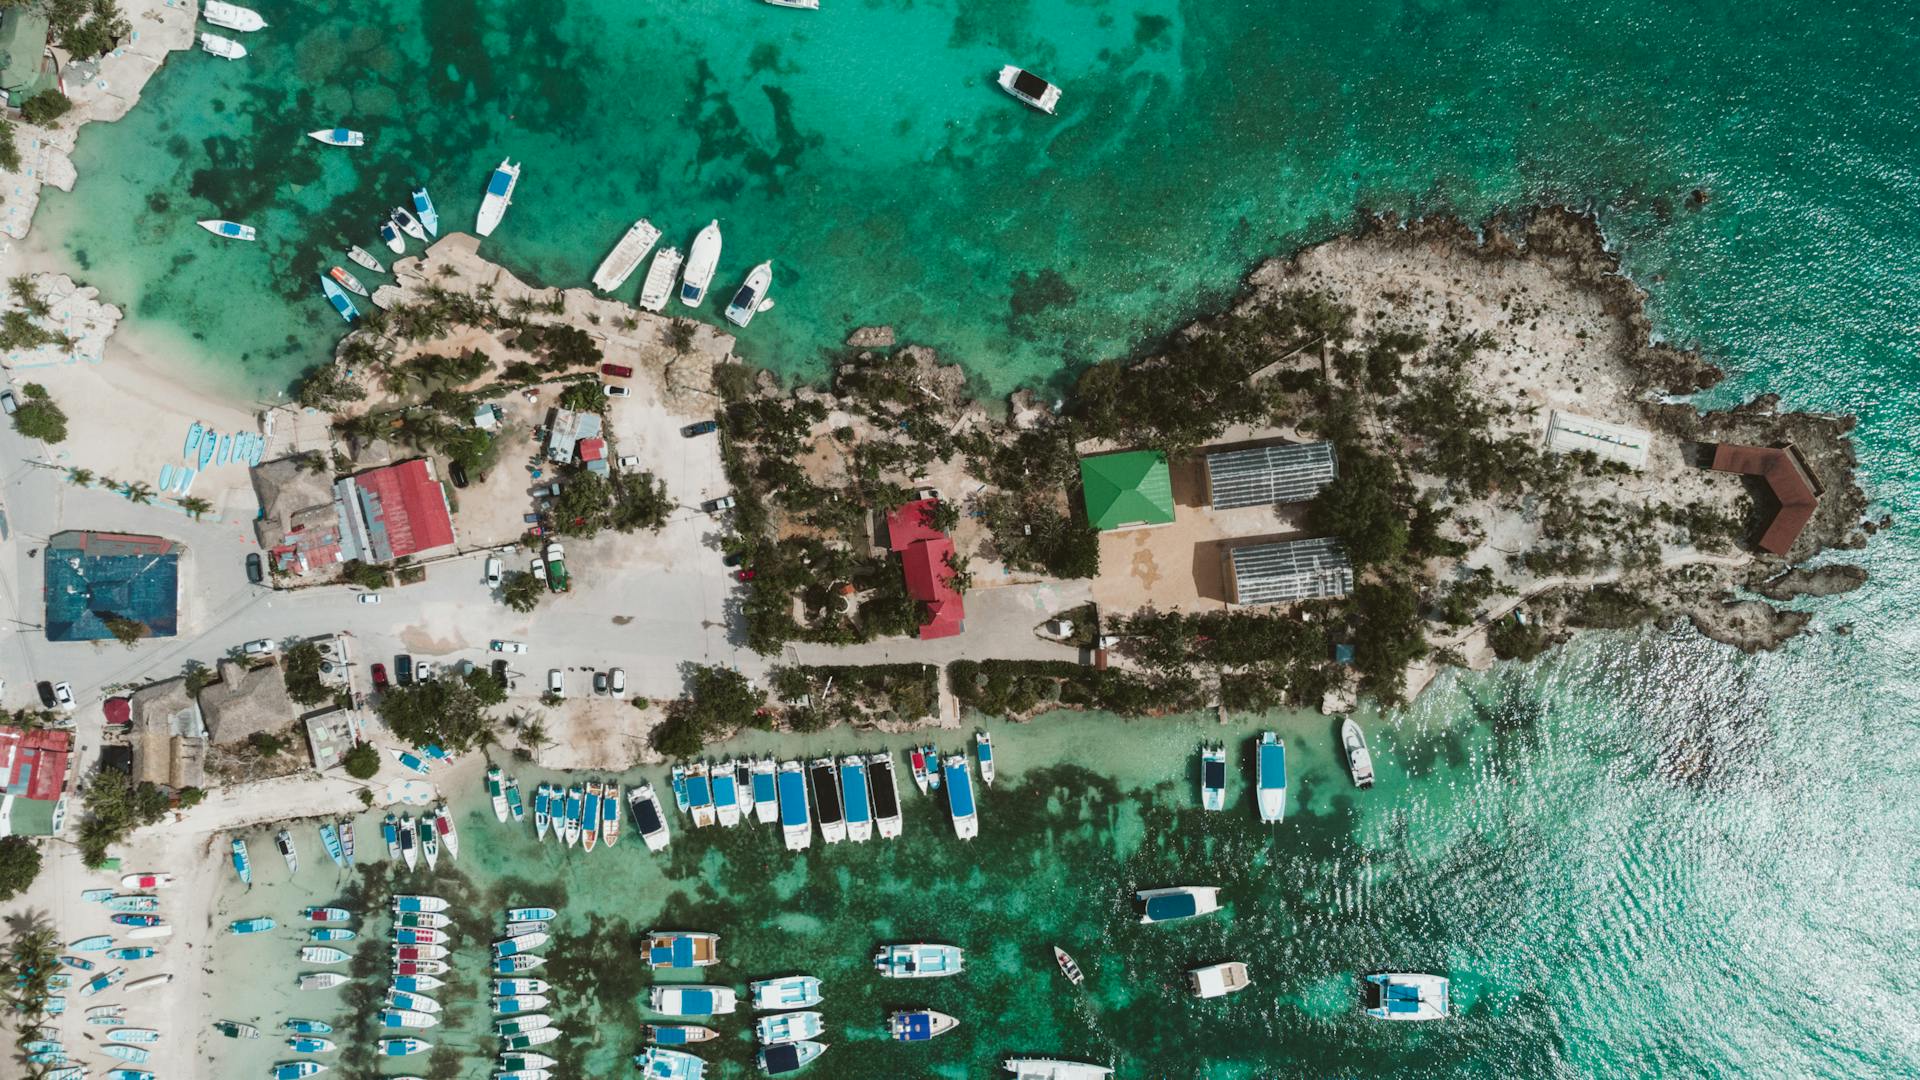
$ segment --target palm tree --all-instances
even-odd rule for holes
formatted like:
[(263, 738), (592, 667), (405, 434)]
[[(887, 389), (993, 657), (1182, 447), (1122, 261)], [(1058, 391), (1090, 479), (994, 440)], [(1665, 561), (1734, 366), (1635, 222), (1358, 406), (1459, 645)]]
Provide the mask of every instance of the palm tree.
[(196, 521), (200, 520), (203, 515), (213, 509), (210, 501), (204, 498), (196, 496), (189, 496), (179, 500), (180, 506)]
[(78, 467), (69, 469), (67, 478), (70, 483), (76, 486), (87, 487), (91, 485), (94, 479), (94, 473), (90, 470)]
[(125, 497), (137, 504), (151, 504), (154, 492), (152, 488), (141, 480), (125, 484), (121, 490)]

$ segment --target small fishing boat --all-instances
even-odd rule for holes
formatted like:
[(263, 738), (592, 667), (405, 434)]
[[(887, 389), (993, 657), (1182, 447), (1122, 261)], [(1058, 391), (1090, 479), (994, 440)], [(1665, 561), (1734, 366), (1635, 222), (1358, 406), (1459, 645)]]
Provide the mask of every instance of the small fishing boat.
[(702, 303), (716, 269), (722, 246), (722, 235), (716, 218), (697, 234), (683, 268), (680, 300), (685, 306), (696, 307)]
[[(247, 55), (246, 47), (234, 39), (202, 31), (197, 37), (202, 50), (210, 54), (229, 60), (239, 60)], [(249, 236), (244, 239), (253, 238)]]
[(563, 808), (564, 812), (561, 831), (568, 847), (572, 847), (579, 843), (582, 834), (583, 812), (583, 793), (579, 785), (571, 785), (567, 788)]
[(1226, 755), (1224, 744), (1202, 744), (1200, 755), (1200, 792), (1203, 809), (1207, 811), (1222, 811), (1225, 805)]
[(560, 1029), (549, 1026), (509, 1036), (503, 1037), (501, 1049), (507, 1051), (514, 1051), (551, 1042), (560, 1036)]
[(1050, 115), (1054, 114), (1061, 95), (1061, 89), (1040, 77), (1013, 65), (1002, 67), (997, 77), (998, 84), (1005, 92), (1028, 105)]
[(819, 0), (763, 0), (770, 5), (791, 9), (808, 10), (819, 10)]
[(676, 765), (671, 768), (671, 786), (674, 796), (677, 809), (683, 813), (688, 813), (690, 809), (690, 798), (688, 793), (686, 769), (682, 766)]
[(229, 928), (230, 934), (241, 935), (265, 932), (274, 929), (276, 923), (271, 917), (252, 917), (236, 920), (230, 923)]
[(182, 456), (191, 462), (196, 459), (199, 442), (205, 429), (200, 422), (196, 421), (191, 426), (186, 438)]
[(403, 233), (412, 238), (422, 243), (426, 243), (428, 239), (427, 233), (415, 215), (407, 208), (403, 206), (393, 208), (391, 216)]
[(282, 855), (291, 875), (298, 872), (299, 866), (297, 854), (291, 834), (287, 829), (280, 829), (275, 836), (275, 844)]
[(390, 988), (386, 995), (388, 1004), (397, 1009), (436, 1015), (442, 1011), (440, 1003), (431, 998), (413, 992)]
[(516, 996), (497, 996), (490, 999), (490, 1006), (493, 1012), (500, 1015), (511, 1015), (536, 1012), (549, 1006), (550, 1002), (548, 996), (535, 994)]
[(530, 978), (493, 979), (490, 991), (496, 996), (504, 997), (546, 993), (551, 986), (543, 980)]
[(124, 967), (116, 967), (93, 978), (79, 988), (78, 993), (79, 997), (90, 997), (124, 980), (127, 973)]
[(742, 821), (750, 824), (754, 821), (757, 804), (757, 794), (753, 789), (751, 761), (747, 759), (738, 759), (729, 764), (734, 774), (736, 791)]
[(433, 817), (424, 813), (419, 820), (419, 826), (421, 841), (421, 849), (429, 870), (436, 869), (440, 846), (437, 829)]
[(120, 883), (120, 888), (138, 891), (145, 891), (169, 887), (175, 883), (175, 877), (169, 873), (130, 873), (122, 876)]
[(506, 918), (509, 923), (514, 923), (536, 921), (548, 921), (557, 918), (558, 913), (556, 909), (549, 907), (534, 906), (506, 909)]
[(1356, 721), (1349, 717), (1342, 723), (1342, 741), (1348, 762), (1350, 775), (1355, 786), (1362, 789), (1372, 788), (1374, 781), (1374, 772), (1369, 751), (1364, 733)]
[(392, 972), (395, 977), (438, 976), (447, 974), (451, 966), (443, 960), (414, 959), (410, 960), (395, 959), (392, 963)]
[(741, 327), (747, 327), (758, 312), (772, 303), (765, 298), (771, 282), (771, 261), (765, 261), (753, 268), (734, 295), (724, 313), (729, 322)]
[(107, 1033), (105, 1037), (108, 1042), (112, 1043), (136, 1045), (147, 1045), (159, 1042), (163, 1034), (159, 1030), (147, 1028), (119, 1027)]
[(618, 783), (608, 782), (602, 785), (600, 825), (602, 841), (609, 849), (616, 844), (620, 833), (620, 789)]
[(368, 292), (365, 286), (350, 272), (339, 266), (332, 266), (327, 272), (328, 276), (348, 291), (361, 296), (367, 296)]
[(600, 829), (600, 821), (602, 802), (602, 786), (595, 782), (589, 782), (584, 786), (583, 804), (582, 845), (585, 852), (592, 852), (598, 842)]
[(415, 869), (418, 861), (418, 838), (417, 827), (412, 816), (402, 815), (399, 820), (399, 837), (402, 859), (407, 869), (411, 871)]
[(386, 845), (389, 861), (400, 861), (402, 857), (399, 829), (394, 814), (386, 814), (381, 826), (382, 836)]
[(927, 770), (928, 786), (930, 790), (939, 790), (942, 785), (942, 771), (941, 760), (934, 746), (929, 744), (922, 748)]
[(798, 1011), (766, 1015), (758, 1018), (755, 1025), (756, 1040), (763, 1046), (769, 1046), (800, 1041), (813, 1038), (822, 1032), (823, 1026), (820, 1013), (813, 1011)]
[(458, 837), (448, 806), (443, 802), (435, 812), (435, 831), (451, 857), (457, 860), (459, 849)]
[(683, 255), (677, 248), (669, 247), (656, 253), (643, 282), (639, 298), (639, 306), (647, 311), (656, 312), (663, 310), (673, 291), (674, 282), (683, 262)]
[(627, 797), (634, 826), (649, 849), (656, 852), (664, 850), (670, 844), (670, 835), (656, 795), (651, 784), (644, 781), (628, 791)]
[(159, 906), (159, 898), (151, 895), (136, 894), (110, 896), (103, 904), (108, 911), (130, 912), (148, 912), (156, 910)]
[(512, 163), (510, 159), (503, 159), (502, 163), (490, 175), (476, 221), (476, 233), (482, 237), (490, 236), (500, 223), (512, 201), (512, 195), (520, 175), (520, 166)]
[(736, 772), (731, 763), (719, 763), (709, 767), (708, 772), (715, 813), (719, 826), (730, 828), (738, 825), (741, 819)]
[(711, 966), (719, 963), (718, 934), (706, 932), (689, 932), (648, 930), (644, 952), (652, 969), (685, 969)]
[(894, 761), (890, 752), (870, 754), (867, 759), (875, 821), (879, 836), (884, 839), (896, 838), (901, 834), (902, 820)]
[(283, 1027), (287, 1030), (300, 1034), (319, 1035), (331, 1034), (334, 1030), (330, 1024), (317, 1020), (301, 1018), (290, 1018), (283, 1022)]
[(259, 1029), (254, 1025), (228, 1020), (219, 1020), (212, 1023), (213, 1029), (225, 1037), (237, 1039), (257, 1039), (261, 1036)]
[(681, 1016), (706, 1016), (730, 1014), (737, 1009), (737, 996), (731, 987), (695, 985), (655, 985), (650, 990), (649, 1005), (652, 1010), (663, 1014)]
[(215, 457), (218, 440), (214, 432), (209, 430), (202, 441), (200, 455), (200, 470), (205, 472)]
[(94, 952), (101, 951), (111, 948), (114, 940), (111, 935), (95, 935), (76, 940), (68, 945), (69, 949), (76, 952)]
[(325, 1038), (304, 1036), (289, 1036), (284, 1043), (293, 1051), (297, 1053), (321, 1053), (332, 1052), (337, 1049), (337, 1044), (333, 1041)]
[(171, 983), (174, 977), (172, 973), (163, 973), (144, 977), (127, 983), (124, 990), (128, 993), (132, 993), (158, 989)]
[(952, 1030), (959, 1025), (959, 1021), (950, 1015), (927, 1009), (896, 1011), (889, 1015), (889, 1030), (892, 1038), (898, 1041), (926, 1041)]
[(207, 219), (196, 222), (200, 227), (224, 239), (247, 241), (256, 241), (256, 231), (254, 227), (221, 219)]
[(341, 843), (344, 862), (350, 868), (354, 861), (355, 855), (355, 835), (354, 826), (351, 821), (344, 821), (339, 824), (338, 831)]
[(522, 937), (537, 933), (546, 932), (550, 926), (550, 922), (543, 920), (531, 920), (529, 921), (511, 921), (506, 924), (505, 933), (507, 937)]
[(777, 766), (771, 755), (749, 762), (754, 813), (761, 824), (775, 824), (779, 816), (777, 778)]
[(1072, 985), (1079, 986), (1084, 982), (1084, 975), (1075, 960), (1066, 952), (1058, 946), (1053, 946), (1053, 954), (1059, 969)]
[(297, 988), (304, 991), (332, 989), (346, 982), (348, 978), (345, 974), (337, 972), (315, 972), (298, 975), (296, 982)]
[(518, 779), (510, 776), (505, 780), (505, 791), (510, 817), (516, 823), (523, 822), (525, 818), (525, 809)]
[(994, 782), (995, 770), (991, 738), (990, 734), (983, 730), (976, 733), (976, 755), (982, 780), (990, 788)]
[(848, 840), (855, 842), (865, 842), (871, 839), (873, 832), (873, 813), (868, 772), (865, 757), (858, 755), (849, 755), (839, 759), (839, 784), (843, 800)]
[(124, 913), (111, 916), (111, 921), (120, 925), (135, 927), (151, 927), (159, 924), (161, 920), (159, 916), (150, 914), (136, 914)]
[(231, 460), (231, 454), (235, 436), (229, 435), (221, 435), (218, 441), (218, 448), (216, 463), (222, 466), (229, 464)]
[(496, 958), (503, 958), (531, 952), (545, 946), (550, 941), (550, 934), (543, 932), (536, 932), (524, 935), (508, 937), (493, 942), (493, 953)]
[(445, 944), (447, 940), (442, 931), (428, 928), (396, 928), (391, 932), (394, 943), (400, 945), (428, 945)]
[(930, 978), (949, 977), (963, 972), (965, 965), (964, 950), (956, 946), (924, 943), (882, 945), (873, 957), (874, 968), (885, 978)]
[(922, 748), (916, 747), (910, 751), (909, 759), (911, 776), (916, 786), (923, 795), (929, 793), (930, 775), (930, 769), (926, 754)]
[(1200, 967), (1187, 972), (1188, 985), (1194, 996), (1203, 999), (1222, 997), (1242, 990), (1251, 984), (1245, 963), (1234, 961)]
[(494, 1022), (494, 1029), (497, 1036), (505, 1037), (533, 1032), (552, 1027), (552, 1018), (545, 1014), (527, 1014), (499, 1020)]
[(109, 949), (102, 954), (104, 958), (119, 961), (137, 961), (150, 958), (156, 954), (157, 950), (152, 947), (138, 946), (140, 947), (124, 947)]
[(343, 949), (321, 946), (304, 946), (299, 949), (299, 958), (302, 962), (328, 965), (348, 962), (349, 956)]
[(797, 760), (780, 763), (777, 781), (779, 815), (786, 848), (791, 851), (804, 850), (810, 846), (812, 828), (803, 767)]
[(537, 840), (542, 842), (546, 839), (550, 824), (550, 785), (544, 782), (537, 785), (534, 801), (534, 821)]
[(508, 820), (509, 812), (504, 792), (504, 780), (501, 768), (493, 765), (486, 770), (485, 779), (486, 788), (496, 821), (503, 824)]
[(378, 226), (378, 231), (381, 238), (390, 251), (397, 255), (405, 253), (405, 240), (397, 224), (389, 217), (381, 221)]
[(696, 763), (687, 767), (687, 786), (690, 811), (695, 828), (715, 825), (717, 814), (713, 799), (708, 766), (703, 763)]
[(60, 964), (73, 969), (83, 971), (89, 971), (95, 968), (94, 962), (80, 957), (65, 955), (58, 957)]
[(751, 982), (748, 987), (755, 1010), (784, 1010), (809, 1008), (819, 1004), (823, 999), (820, 979), (810, 975), (793, 975)]
[(365, 137), (362, 132), (343, 128), (314, 130), (308, 133), (309, 137), (327, 145), (343, 147), (357, 147), (365, 145)]
[(308, 932), (308, 940), (325, 942), (332, 941), (345, 941), (355, 939), (357, 935), (355, 930), (340, 928), (311, 928)]
[(1450, 986), (1448, 978), (1439, 975), (1415, 973), (1385, 973), (1363, 976), (1363, 1008), (1367, 1016), (1377, 1019), (1396, 1021), (1421, 1021), (1445, 1019), (1448, 1015)]
[(407, 1056), (420, 1054), (431, 1050), (431, 1044), (421, 1040), (412, 1038), (383, 1039), (379, 1044), (381, 1056)]
[(496, 974), (507, 975), (523, 973), (540, 967), (545, 961), (545, 957), (529, 954), (517, 954), (517, 955), (495, 958), (489, 970)]
[(663, 1046), (686, 1045), (714, 1040), (719, 1035), (713, 1029), (697, 1025), (647, 1025), (647, 1036), (650, 1042)]
[(356, 245), (350, 247), (347, 252), (349, 259), (357, 264), (377, 273), (385, 273), (386, 269), (383, 263), (370, 253)]
[(660, 237), (660, 230), (643, 217), (628, 228), (594, 273), (592, 281), (596, 288), (604, 292), (612, 292), (622, 285), (654, 246)]
[(757, 1062), (762, 1070), (770, 1075), (782, 1075), (797, 1071), (823, 1054), (828, 1048), (828, 1044), (807, 1040), (762, 1048), (757, 1055)]
[(100, 1052), (133, 1065), (145, 1065), (151, 1060), (151, 1051), (140, 1047), (120, 1045), (109, 1045), (100, 1047)]
[(201, 17), (215, 26), (242, 32), (252, 32), (263, 28), (268, 24), (256, 11), (220, 0), (206, 0), (201, 9)]
[(978, 817), (974, 797), (971, 772), (966, 757), (960, 753), (947, 757), (944, 770), (950, 808), (954, 829), (959, 839), (964, 840), (976, 837), (978, 833)]
[(1013, 1080), (1104, 1080), (1112, 1075), (1113, 1069), (1096, 1065), (1059, 1059), (1018, 1057), (1003, 1059), (1002, 1068), (1013, 1074)]
[(391, 988), (409, 993), (418, 993), (440, 988), (445, 985), (443, 981), (432, 974), (423, 974), (395, 975), (392, 979)]
[(1135, 892), (1136, 899), (1142, 906), (1139, 922), (1145, 924), (1176, 921), (1210, 913), (1219, 909), (1217, 887), (1179, 886)]
[(706, 1064), (700, 1057), (687, 1053), (654, 1046), (645, 1048), (633, 1058), (633, 1062), (647, 1080), (704, 1080)]
[(414, 209), (419, 221), (428, 234), (437, 237), (439, 222), (437, 211), (428, 191), (424, 186), (411, 192)]
[(830, 844), (846, 840), (846, 820), (841, 798), (838, 773), (832, 757), (820, 757), (809, 762), (809, 772), (820, 833), (824, 842)]
[(1279, 822), (1284, 820), (1286, 795), (1286, 758), (1284, 745), (1273, 731), (1263, 732), (1256, 749), (1257, 808), (1262, 822)]
[(321, 823), (318, 830), (323, 846), (330, 859), (336, 863), (340, 868), (345, 868), (345, 858), (340, 843), (337, 827), (331, 822)]

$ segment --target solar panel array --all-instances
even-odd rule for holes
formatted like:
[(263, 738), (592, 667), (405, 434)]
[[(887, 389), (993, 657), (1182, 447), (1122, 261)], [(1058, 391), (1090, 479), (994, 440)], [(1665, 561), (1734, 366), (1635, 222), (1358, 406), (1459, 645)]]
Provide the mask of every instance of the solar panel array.
[(1316, 443), (1278, 445), (1212, 453), (1206, 459), (1212, 508), (1225, 509), (1305, 501), (1312, 498), (1335, 479), (1337, 472), (1333, 446), (1329, 441)]
[(1352, 567), (1336, 538), (1314, 538), (1257, 545), (1231, 549), (1229, 553), (1236, 602), (1243, 605), (1265, 604), (1316, 598), (1344, 597), (1352, 590), (1354, 579)]

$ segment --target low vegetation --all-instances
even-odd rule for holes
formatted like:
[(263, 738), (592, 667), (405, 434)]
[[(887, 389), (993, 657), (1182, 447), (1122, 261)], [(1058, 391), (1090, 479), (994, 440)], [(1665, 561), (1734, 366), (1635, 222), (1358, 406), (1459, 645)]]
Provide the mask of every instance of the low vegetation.
[(20, 400), (12, 419), (16, 430), (22, 435), (52, 444), (64, 442), (68, 435), (66, 414), (53, 400), (44, 386), (37, 383), (25, 383), (21, 389)]
[(92, 870), (105, 865), (111, 845), (121, 842), (134, 828), (159, 821), (171, 807), (171, 800), (165, 792), (148, 782), (134, 784), (126, 774), (110, 770), (101, 770), (94, 775), (83, 793), (83, 817), (78, 834), (78, 845), (85, 863)]
[(822, 731), (842, 722), (875, 721), (915, 723), (938, 715), (938, 668), (931, 665), (905, 663), (855, 666), (783, 666), (772, 669), (768, 682), (780, 705), (780, 717), (791, 730), (805, 732)]
[(378, 749), (370, 743), (361, 742), (356, 744), (341, 757), (342, 765), (348, 775), (356, 779), (365, 780), (372, 779), (378, 772), (382, 763)]

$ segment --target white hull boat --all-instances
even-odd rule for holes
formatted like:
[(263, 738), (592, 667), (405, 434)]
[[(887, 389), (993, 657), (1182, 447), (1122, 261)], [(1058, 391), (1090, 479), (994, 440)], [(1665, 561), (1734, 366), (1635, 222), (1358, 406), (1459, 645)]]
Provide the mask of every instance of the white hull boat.
[(1364, 733), (1356, 721), (1349, 717), (1342, 723), (1342, 740), (1349, 766), (1350, 775), (1356, 787), (1363, 789), (1372, 788), (1374, 781), (1374, 771)]
[(901, 833), (902, 819), (897, 781), (896, 764), (890, 753), (876, 753), (868, 756), (868, 769), (872, 790), (876, 827), (881, 839), (897, 838)]
[(437, 237), (439, 230), (439, 220), (436, 208), (427, 189), (424, 187), (414, 190), (411, 194), (415, 212), (420, 222), (429, 235)]
[(1033, 74), (1013, 65), (1002, 67), (997, 77), (998, 85), (1010, 95), (1030, 106), (1049, 115), (1054, 114), (1061, 95), (1060, 88)]
[(202, 50), (213, 55), (230, 60), (237, 60), (247, 56), (247, 49), (237, 41), (220, 35), (203, 32), (199, 34), (199, 43)]
[(771, 280), (771, 261), (766, 261), (754, 267), (727, 307), (725, 317), (731, 322), (743, 328), (748, 326), (757, 312), (770, 305), (766, 297)]
[(683, 256), (677, 248), (667, 247), (655, 255), (643, 283), (638, 304), (645, 310), (656, 312), (663, 310), (672, 292), (675, 279), (683, 263)]
[(1211, 744), (1202, 746), (1200, 766), (1201, 770), (1200, 785), (1203, 810), (1214, 812), (1223, 811), (1225, 804), (1226, 756), (1224, 744)]
[(1218, 911), (1218, 887), (1196, 886), (1179, 886), (1136, 892), (1136, 899), (1143, 905), (1139, 921), (1143, 924), (1176, 921)]
[(389, 218), (380, 223), (379, 233), (383, 241), (390, 251), (397, 255), (405, 253), (405, 240), (396, 222)]
[(1203, 999), (1217, 998), (1241, 991), (1252, 984), (1245, 964), (1240, 962), (1226, 962), (1190, 970), (1187, 974), (1188, 985), (1194, 996)]
[(386, 267), (374, 256), (358, 246), (351, 246), (347, 253), (350, 260), (367, 269), (379, 273), (386, 273)]
[(722, 246), (722, 235), (716, 219), (698, 233), (685, 263), (680, 294), (680, 303), (695, 308), (702, 303), (716, 269)]
[(201, 9), (201, 17), (213, 25), (241, 32), (254, 32), (268, 25), (258, 13), (250, 9), (218, 0), (206, 0)]
[(254, 227), (220, 219), (207, 219), (196, 222), (200, 227), (224, 239), (251, 241), (256, 240), (256, 231)]
[(692, 985), (655, 985), (650, 991), (649, 1006), (657, 1013), (679, 1016), (706, 1016), (730, 1014), (736, 1010), (738, 1002), (735, 991), (728, 987)]
[(1256, 770), (1258, 809), (1262, 822), (1280, 822), (1284, 820), (1286, 796), (1285, 748), (1274, 732), (1264, 732), (1256, 749)]
[(490, 176), (476, 222), (476, 232), (483, 237), (490, 236), (500, 223), (512, 201), (512, 195), (520, 175), (520, 166), (513, 163), (508, 159), (504, 159)]
[(778, 811), (786, 848), (791, 851), (804, 850), (810, 846), (812, 832), (810, 810), (806, 792), (804, 767), (797, 760), (780, 763), (777, 779)]
[(308, 133), (309, 137), (327, 145), (345, 147), (359, 147), (365, 144), (365, 133), (343, 128), (316, 130)]
[(1371, 1018), (1395, 1021), (1423, 1021), (1445, 1019), (1449, 1013), (1449, 980), (1444, 976), (1416, 973), (1386, 973), (1365, 976), (1363, 981), (1364, 1011)]
[(942, 978), (960, 974), (965, 968), (964, 950), (955, 946), (924, 943), (882, 945), (873, 958), (874, 968), (885, 978)]
[(760, 823), (772, 824), (778, 821), (780, 813), (777, 780), (777, 766), (773, 757), (769, 756), (752, 762), (749, 767), (752, 786), (755, 793), (755, 815)]
[(411, 210), (404, 207), (395, 207), (392, 213), (392, 217), (402, 231), (409, 237), (424, 244), (428, 241), (428, 236), (424, 228)]
[(594, 286), (604, 292), (612, 292), (622, 285), (656, 244), (661, 234), (646, 218), (638, 220), (628, 229), (599, 266), (592, 278)]
[(1097, 1065), (1051, 1058), (1009, 1058), (1003, 1060), (1002, 1067), (1013, 1075), (1014, 1080), (1104, 1080), (1112, 1075), (1113, 1069)]

